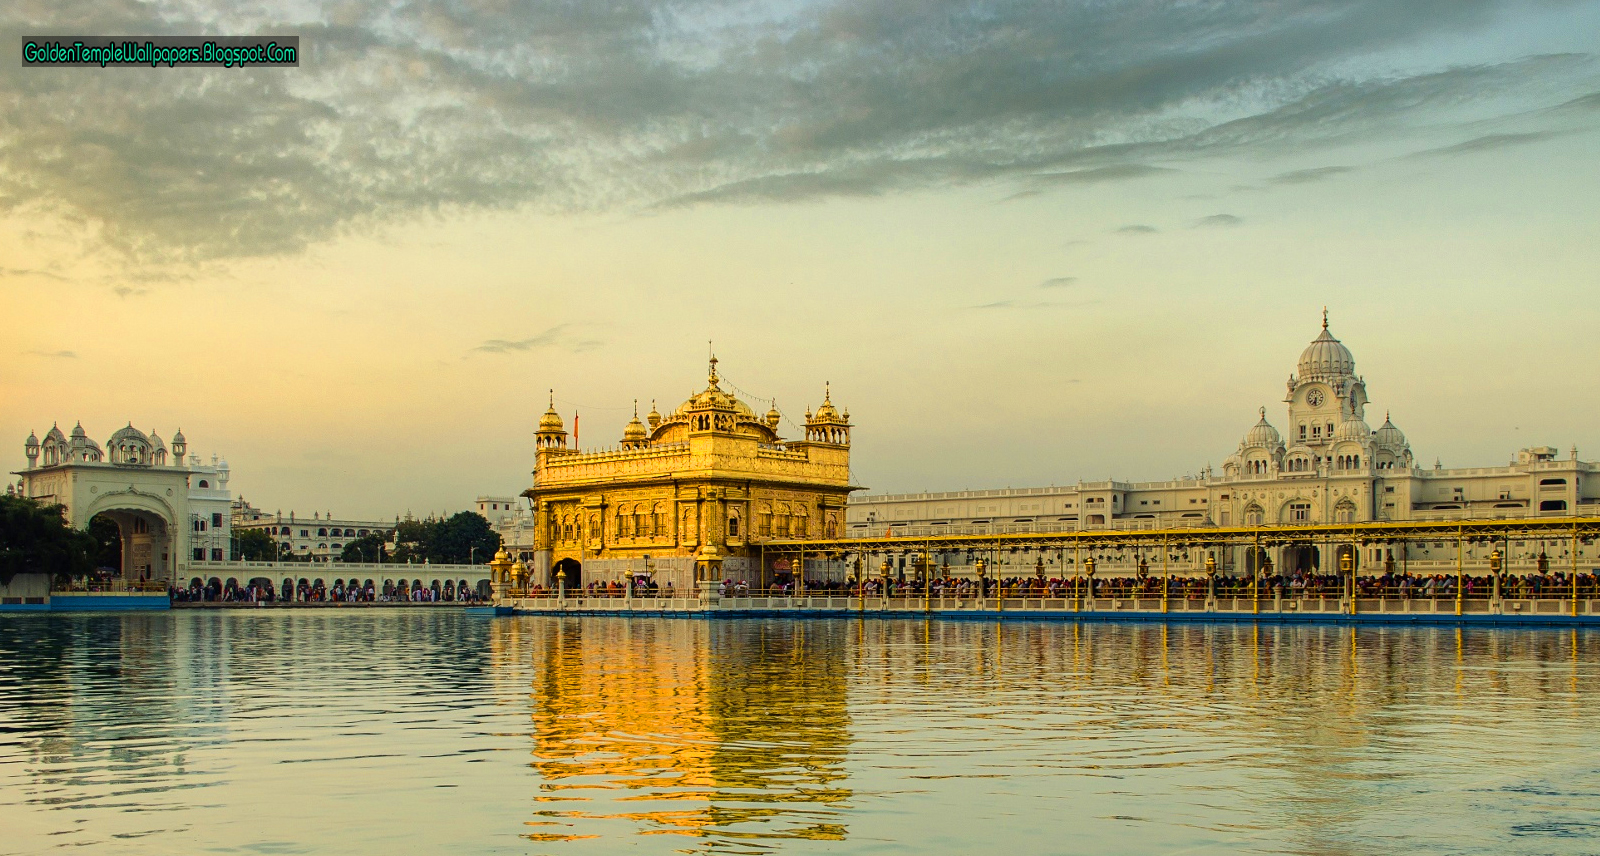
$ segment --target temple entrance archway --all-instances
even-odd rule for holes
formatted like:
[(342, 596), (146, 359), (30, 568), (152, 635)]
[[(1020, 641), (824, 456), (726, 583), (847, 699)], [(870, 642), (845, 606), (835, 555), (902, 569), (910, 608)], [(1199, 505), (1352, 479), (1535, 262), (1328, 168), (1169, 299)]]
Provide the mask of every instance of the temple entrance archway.
[(1284, 574), (1305, 573), (1318, 573), (1320, 568), (1320, 551), (1315, 545), (1305, 544), (1296, 544), (1283, 547), (1283, 560), (1281, 570)]
[(564, 579), (568, 589), (577, 589), (582, 587), (581, 562), (571, 558), (567, 558), (559, 561), (553, 565), (549, 582), (549, 586), (553, 589), (558, 587)]
[(89, 530), (108, 537), (115, 526), (115, 538), (108, 538), (96, 560), (97, 567), (109, 569), (122, 579), (133, 581), (172, 580), (176, 563), (174, 533), (169, 522), (161, 513), (146, 508), (113, 506), (97, 510), (89, 520)]

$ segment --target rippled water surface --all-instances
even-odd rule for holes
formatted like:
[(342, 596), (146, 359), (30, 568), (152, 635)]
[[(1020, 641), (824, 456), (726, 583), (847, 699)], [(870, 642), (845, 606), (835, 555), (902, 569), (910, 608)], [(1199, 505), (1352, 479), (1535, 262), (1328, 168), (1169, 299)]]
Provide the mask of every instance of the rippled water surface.
[(1562, 853), (1600, 853), (1600, 636), (1574, 631), (1028, 623), (470, 617), (446, 610), (400, 609), (0, 617), (0, 853), (35, 853), (87, 846), (96, 852), (403, 853)]

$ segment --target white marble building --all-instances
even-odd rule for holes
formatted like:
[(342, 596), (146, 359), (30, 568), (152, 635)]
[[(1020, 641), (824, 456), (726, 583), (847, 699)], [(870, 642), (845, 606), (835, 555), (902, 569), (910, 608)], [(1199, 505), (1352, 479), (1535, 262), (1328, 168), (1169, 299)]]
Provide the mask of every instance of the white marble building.
[(229, 558), (230, 520), (229, 466), (214, 455), (211, 465), (203, 465), (197, 455), (184, 460), (189, 447), (181, 430), (173, 435), (170, 449), (157, 433), (146, 434), (130, 424), (112, 434), (104, 447), (88, 436), (80, 422), (68, 435), (54, 425), (42, 441), (32, 432), (23, 445), (27, 462), (13, 491), (46, 503), (63, 504), (69, 525), (83, 530), (98, 515), (116, 522), (122, 538), (122, 572), (124, 579), (168, 581), (180, 578), (189, 561)]
[[(268, 512), (255, 508), (242, 498), (233, 504), (231, 511), (234, 529), (242, 530), (262, 530), (272, 537), (282, 551), (286, 548), (289, 553), (299, 559), (321, 562), (337, 561), (348, 543), (372, 533), (388, 539), (393, 533), (399, 521), (366, 520), (333, 517), (331, 512), (314, 511), (312, 518), (307, 519), (292, 510), (286, 516), (282, 511)], [(376, 562), (377, 557), (368, 557), (365, 561)]]
[(1202, 470), (1199, 475), (1157, 482), (1100, 481), (1057, 487), (851, 497), (846, 526), (850, 536), (881, 535), (889, 528), (904, 535), (967, 534), (1006, 531), (1060, 531), (1376, 521), (1589, 516), (1600, 514), (1600, 465), (1578, 460), (1576, 447), (1563, 457), (1554, 447), (1524, 448), (1502, 466), (1464, 468), (1420, 467), (1406, 437), (1386, 413), (1376, 431), (1367, 423), (1367, 388), (1350, 351), (1330, 333), (1325, 313), (1322, 330), (1302, 353), (1286, 387), (1287, 414), (1283, 432), (1270, 422), (1264, 407), (1219, 471)]
[(500, 535), (504, 549), (515, 559), (530, 563), (535, 560), (535, 518), (526, 501), (518, 497), (486, 496), (476, 498), (477, 511), (488, 520), (495, 532)]

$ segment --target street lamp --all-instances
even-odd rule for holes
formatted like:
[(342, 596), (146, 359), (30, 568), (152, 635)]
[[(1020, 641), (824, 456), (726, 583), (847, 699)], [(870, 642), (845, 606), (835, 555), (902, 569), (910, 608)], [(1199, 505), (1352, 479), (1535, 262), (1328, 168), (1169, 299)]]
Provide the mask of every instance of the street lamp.
[(1354, 575), (1354, 564), (1353, 547), (1348, 547), (1341, 551), (1339, 562), (1343, 586), (1349, 599), (1349, 608), (1352, 615), (1356, 610), (1355, 600), (1356, 596), (1356, 589)]

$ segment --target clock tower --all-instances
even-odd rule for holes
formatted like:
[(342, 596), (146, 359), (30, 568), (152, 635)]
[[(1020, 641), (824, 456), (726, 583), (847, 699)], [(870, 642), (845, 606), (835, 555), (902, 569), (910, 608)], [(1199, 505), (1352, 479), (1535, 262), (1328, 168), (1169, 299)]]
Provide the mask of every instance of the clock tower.
[(1327, 313), (1324, 309), (1322, 330), (1300, 355), (1296, 374), (1289, 377), (1286, 401), (1289, 406), (1289, 443), (1316, 449), (1328, 446), (1341, 425), (1350, 421), (1364, 423), (1364, 407), (1368, 400), (1363, 380), (1355, 374), (1353, 354), (1329, 331)]

